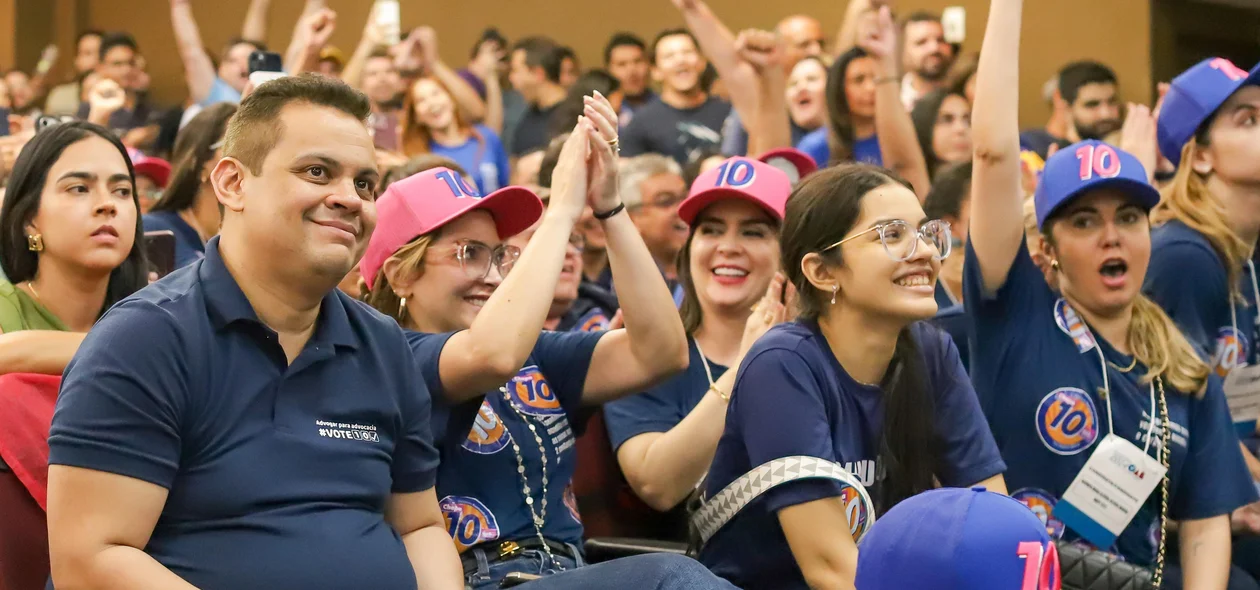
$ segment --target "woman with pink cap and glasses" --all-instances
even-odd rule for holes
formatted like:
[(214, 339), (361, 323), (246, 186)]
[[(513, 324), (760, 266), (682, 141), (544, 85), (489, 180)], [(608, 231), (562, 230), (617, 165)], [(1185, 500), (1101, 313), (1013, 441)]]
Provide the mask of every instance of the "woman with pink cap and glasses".
[[(686, 340), (669, 292), (652, 258), (625, 212), (616, 189), (616, 115), (603, 97), (587, 99), (586, 113), (569, 139), (555, 171), (549, 209), (529, 190), (512, 186), (482, 197), (458, 175), (440, 167), (394, 183), (378, 201), (379, 222), (360, 267), (368, 288), (364, 300), (407, 327), (410, 344), (434, 399), (433, 433), (442, 457), (437, 489), (453, 540), (462, 556), (466, 583), (475, 590), (495, 588), (509, 575), (549, 575), (583, 567), (582, 526), (570, 486), (576, 462), (575, 442), (591, 406), (644, 388), (687, 366)], [(542, 330), (576, 222), (588, 200), (605, 231), (613, 274), (618, 280), (626, 328), (604, 332), (549, 333)], [(730, 588), (697, 563), (671, 554), (622, 559), (535, 583), (547, 587)], [(506, 239), (532, 225), (543, 216), (535, 236), (522, 251), (504, 243)]]
[[(682, 504), (708, 469), (721, 436), (737, 368), (750, 346), (773, 325), (785, 320), (795, 294), (778, 271), (779, 246), (778, 235), (791, 185), (790, 177), (775, 166), (745, 157), (733, 157), (697, 177), (678, 213), (691, 229), (677, 264), (684, 295), (680, 311), (688, 338), (690, 361), (687, 371), (647, 391), (605, 405), (605, 417), (611, 442), (620, 466), (635, 494), (655, 510), (668, 512)], [(657, 534), (683, 539), (686, 527), (669, 518)]]

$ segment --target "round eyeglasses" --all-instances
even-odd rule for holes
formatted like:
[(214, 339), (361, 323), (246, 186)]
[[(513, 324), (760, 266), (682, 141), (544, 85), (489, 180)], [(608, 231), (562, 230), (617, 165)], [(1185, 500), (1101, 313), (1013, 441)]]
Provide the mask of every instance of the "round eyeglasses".
[(908, 260), (914, 256), (921, 241), (933, 247), (937, 251), (932, 255), (935, 260), (944, 260), (952, 251), (951, 229), (949, 223), (943, 220), (929, 220), (915, 231), (906, 221), (895, 220), (878, 224), (868, 229), (843, 239), (823, 249), (824, 252), (874, 231), (878, 233), (886, 254), (893, 260), (898, 262)]
[(456, 257), (467, 277), (471, 279), (482, 280), (486, 278), (492, 265), (498, 269), (500, 277), (506, 277), (520, 256), (520, 249), (515, 246), (503, 244), (493, 248), (483, 243), (469, 240), (457, 242)]

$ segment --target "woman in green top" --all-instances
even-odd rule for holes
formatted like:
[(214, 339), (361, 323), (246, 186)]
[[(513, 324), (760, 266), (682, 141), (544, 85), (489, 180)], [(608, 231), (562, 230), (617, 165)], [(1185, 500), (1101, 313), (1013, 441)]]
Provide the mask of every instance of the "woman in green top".
[(86, 122), (70, 122), (43, 129), (25, 146), (14, 165), (0, 214), (0, 264), (9, 280), (0, 282), (0, 373), (25, 372), (60, 374), (95, 321), (113, 304), (146, 285), (148, 274), (141, 239), (142, 234), (133, 168), (122, 143), (106, 129)]

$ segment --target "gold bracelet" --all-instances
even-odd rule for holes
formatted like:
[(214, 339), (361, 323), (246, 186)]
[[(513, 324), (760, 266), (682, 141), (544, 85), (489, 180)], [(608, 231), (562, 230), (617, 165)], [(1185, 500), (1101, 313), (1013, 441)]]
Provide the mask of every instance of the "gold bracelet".
[(730, 394), (723, 391), (714, 384), (710, 386), (709, 390), (717, 394), (720, 399), (729, 404), (730, 398)]

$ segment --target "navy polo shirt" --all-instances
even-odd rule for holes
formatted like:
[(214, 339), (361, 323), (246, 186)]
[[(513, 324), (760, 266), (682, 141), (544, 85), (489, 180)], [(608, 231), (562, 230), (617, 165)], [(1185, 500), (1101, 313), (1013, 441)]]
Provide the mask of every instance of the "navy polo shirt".
[[(1011, 495), (1029, 506), (1045, 522), (1052, 537), (1078, 541), (1078, 535), (1053, 518), (1054, 505), (1083, 468), (1097, 442), (1108, 434), (1107, 406), (1101, 394), (1104, 370), (1094, 346), (1099, 346), (1106, 360), (1122, 368), (1133, 362), (1095, 334), (1095, 345), (1079, 337), (1088, 326), (1050, 289), (1022, 241), (1004, 285), (994, 293), (986, 293), (973, 247), (967, 244), (964, 278), (964, 300), (973, 329), (972, 378), (1002, 455), (1010, 467), (1005, 476)], [(1173, 520), (1203, 519), (1226, 514), (1258, 498), (1241, 455), (1219, 379), (1212, 375), (1206, 394), (1195, 398), (1164, 385), (1171, 430), (1169, 518)], [(1115, 434), (1143, 448), (1152, 422), (1150, 385), (1139, 381), (1146, 369), (1140, 366), (1126, 373), (1107, 365)], [(1160, 495), (1158, 488), (1109, 550), (1145, 567), (1154, 562), (1157, 545)], [(1159, 419), (1155, 420), (1149, 454), (1155, 457), (1163, 433)]]
[(513, 441), (520, 450), (535, 511), (542, 517), (542, 458), (535, 432), (542, 439), (548, 476), (546, 514), (542, 529), (546, 539), (581, 546), (583, 528), (571, 484), (577, 460), (575, 443), (589, 414), (582, 408), (581, 397), (594, 348), (605, 332), (542, 332), (523, 368), (505, 387), (511, 398), (510, 407), (501, 390), (453, 406), (444, 400), (439, 365), (441, 353), (452, 333), (434, 334), (407, 332), (407, 338), (433, 399), (432, 424), (441, 457), (436, 489), (450, 534), (459, 553), (484, 543), (494, 549), (503, 541), (535, 540), (537, 536), (525, 498)]
[(402, 333), (395, 322), (334, 289), (323, 298), (314, 334), (290, 366), (274, 332), (262, 323), (220, 258), (217, 237), (208, 242), (206, 258), (172, 274), (117, 304), (93, 327), (66, 370), (50, 433), (50, 463), (120, 474), (162, 486), (170, 493), (145, 552), (188, 582), (201, 588), (357, 588), (369, 579), (373, 588), (414, 589), (417, 578), (399, 535), (385, 520), (384, 509), (391, 493), (420, 492), (434, 487), (438, 458), (430, 432), (430, 400)]
[[(1253, 364), (1257, 361), (1256, 341), (1260, 319), (1257, 315), (1255, 293), (1250, 266), (1244, 263), (1237, 286), (1229, 285), (1225, 264), (1204, 235), (1174, 219), (1153, 230), (1151, 258), (1143, 289), (1148, 296), (1165, 310), (1191, 342), (1203, 352), (1218, 375), (1224, 378), (1234, 367)], [(1232, 296), (1233, 287), (1245, 298), (1239, 302)], [(1231, 307), (1236, 315), (1237, 326), (1231, 313)]]
[[(844, 465), (875, 497), (886, 470), (878, 463), (885, 418), (885, 395), (879, 386), (866, 386), (850, 377), (833, 355), (816, 322), (800, 321), (775, 326), (753, 345), (740, 366), (725, 425), (705, 486), (707, 497), (713, 497), (737, 478), (773, 459), (801, 455), (825, 459)], [(808, 588), (777, 519), (778, 510), (826, 498), (839, 497), (849, 504), (857, 495), (834, 480), (812, 479), (783, 484), (760, 495), (719, 530), (702, 549), (699, 559), (715, 573), (746, 590)], [(927, 389), (933, 394), (937, 477), (944, 486), (969, 486), (1004, 472), (1005, 467), (980, 410), (978, 401), (950, 338), (928, 323), (915, 323), (910, 330), (923, 358)], [(854, 525), (874, 516), (857, 512)]]
[(142, 219), (145, 232), (160, 231), (171, 231), (175, 237), (175, 268), (182, 268), (204, 257), (205, 253), (205, 245), (197, 231), (175, 212), (171, 211), (158, 211), (145, 214)]
[[(689, 364), (687, 370), (644, 392), (603, 404), (605, 422), (613, 451), (617, 451), (627, 440), (646, 433), (665, 433), (677, 425), (702, 401), (710, 386), (705, 370), (705, 362), (693, 339), (689, 337)], [(728, 367), (707, 361), (715, 382), (727, 371)]]

